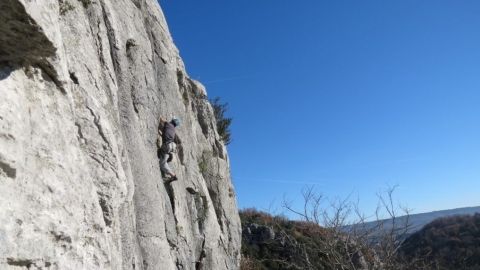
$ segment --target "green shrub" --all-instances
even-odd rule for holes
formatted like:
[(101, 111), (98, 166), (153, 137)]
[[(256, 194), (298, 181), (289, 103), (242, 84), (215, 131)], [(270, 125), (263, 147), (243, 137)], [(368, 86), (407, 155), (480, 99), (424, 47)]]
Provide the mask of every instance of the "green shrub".
[(82, 4), (84, 7), (85, 8), (86, 8), (93, 2), (90, 0), (79, 0)]
[(205, 177), (207, 175), (208, 169), (208, 160), (213, 157), (211, 151), (204, 150), (206, 151), (203, 151), (201, 156), (198, 160), (198, 165), (200, 173)]
[(210, 100), (210, 102), (213, 108), (217, 124), (217, 132), (218, 132), (220, 136), (222, 141), (227, 145), (231, 142), (231, 135), (230, 126), (232, 122), (232, 118), (226, 117), (226, 115), (225, 114), (228, 108), (228, 103), (224, 103), (219, 100), (221, 99), (217, 97), (212, 100)]
[(66, 14), (68, 12), (74, 10), (74, 6), (68, 2), (66, 2), (60, 1), (59, 7), (59, 11), (62, 16)]

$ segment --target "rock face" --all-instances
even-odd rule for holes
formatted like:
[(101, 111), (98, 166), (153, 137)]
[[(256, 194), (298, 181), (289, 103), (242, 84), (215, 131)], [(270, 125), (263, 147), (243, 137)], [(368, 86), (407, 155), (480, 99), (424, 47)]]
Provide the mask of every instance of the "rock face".
[(242, 232), (242, 236), (243, 240), (247, 242), (249, 245), (253, 245), (260, 244), (275, 240), (275, 232), (273, 228), (269, 226), (260, 225), (255, 223), (250, 223), (252, 224), (246, 224), (243, 229)]
[[(241, 230), (233, 187), (230, 180), (228, 154), (216, 131), (216, 122), (203, 85), (188, 78), (158, 3), (153, 0), (1, 0), (0, 8), (0, 269), (221, 269), (239, 269)], [(181, 118), (182, 124), (177, 131), (183, 143), (171, 164), (180, 180), (166, 185), (160, 173), (156, 142), (159, 116)]]

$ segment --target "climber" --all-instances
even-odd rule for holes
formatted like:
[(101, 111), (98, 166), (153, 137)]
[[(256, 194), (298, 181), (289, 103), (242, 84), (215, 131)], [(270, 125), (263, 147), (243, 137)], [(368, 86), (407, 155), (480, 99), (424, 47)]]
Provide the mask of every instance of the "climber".
[(177, 145), (181, 143), (174, 129), (180, 125), (180, 119), (174, 118), (168, 123), (164, 118), (160, 117), (160, 122), (158, 130), (158, 134), (157, 147), (159, 147), (158, 151), (158, 155), (160, 159), (160, 166), (162, 173), (170, 177), (165, 182), (172, 182), (178, 180), (178, 179), (175, 173), (173, 173), (168, 163), (172, 160), (174, 151), (176, 151)]

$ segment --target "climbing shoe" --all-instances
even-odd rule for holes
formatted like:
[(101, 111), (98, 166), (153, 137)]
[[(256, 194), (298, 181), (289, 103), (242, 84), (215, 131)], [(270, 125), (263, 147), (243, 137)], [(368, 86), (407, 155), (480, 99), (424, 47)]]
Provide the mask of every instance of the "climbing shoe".
[(165, 182), (167, 184), (168, 184), (174, 181), (178, 180), (177, 176), (172, 176), (172, 177), (165, 179), (164, 183)]

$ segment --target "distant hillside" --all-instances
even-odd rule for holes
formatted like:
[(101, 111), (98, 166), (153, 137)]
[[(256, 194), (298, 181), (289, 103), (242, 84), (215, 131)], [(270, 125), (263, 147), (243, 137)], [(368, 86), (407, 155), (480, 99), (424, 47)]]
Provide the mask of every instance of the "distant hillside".
[[(424, 226), (437, 219), (447, 217), (462, 215), (473, 215), (476, 213), (480, 213), (480, 206), (476, 207), (470, 207), (460, 208), (430, 212), (417, 214), (413, 214), (408, 217), (410, 226), (411, 226), (408, 231), (408, 235), (416, 232), (423, 228)], [(396, 228), (400, 227), (407, 222), (407, 216), (402, 216), (396, 218)], [(383, 222), (383, 228), (386, 230), (390, 229), (393, 225), (391, 218), (390, 219), (382, 220), (379, 222)], [(372, 228), (378, 224), (376, 220), (372, 222), (368, 222), (363, 225), (367, 228)]]
[(430, 264), (432, 269), (480, 269), (480, 213), (473, 215), (465, 215), (461, 216), (457, 215), (438, 219), (428, 224), (418, 231), (406, 239), (401, 248), (401, 253), (408, 259), (422, 257), (426, 259)]

